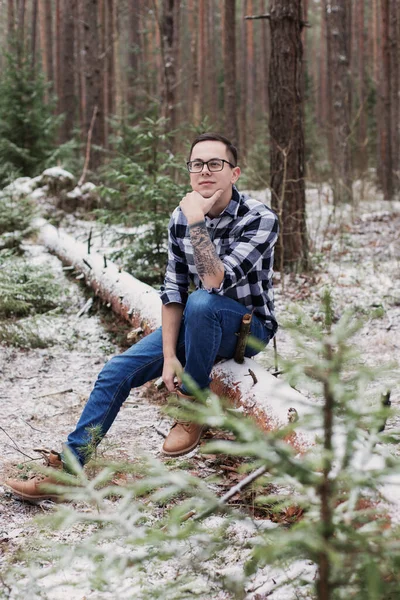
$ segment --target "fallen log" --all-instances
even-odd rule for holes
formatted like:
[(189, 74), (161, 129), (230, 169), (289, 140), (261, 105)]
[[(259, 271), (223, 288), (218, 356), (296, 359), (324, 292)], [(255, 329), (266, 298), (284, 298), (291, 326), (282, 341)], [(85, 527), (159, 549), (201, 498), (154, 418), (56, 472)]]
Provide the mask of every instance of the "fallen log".
[[(161, 299), (154, 289), (121, 270), (109, 260), (105, 261), (103, 256), (92, 251), (88, 255), (87, 246), (42, 220), (40, 224), (40, 241), (66, 265), (72, 265), (85, 279), (87, 283), (104, 302), (111, 307), (113, 311), (123, 317), (135, 328), (142, 328), (145, 336), (161, 325)], [(233, 359), (218, 363), (214, 368), (212, 374), (213, 381), (211, 387), (212, 391), (228, 399), (236, 408), (253, 417), (262, 428), (268, 431), (283, 427), (291, 421), (293, 415), (303, 416), (312, 409), (311, 402), (283, 381), (278, 379), (251, 359), (246, 358), (242, 364), (236, 363)], [(288, 440), (299, 452), (304, 451), (314, 443), (314, 435), (298, 427)]]

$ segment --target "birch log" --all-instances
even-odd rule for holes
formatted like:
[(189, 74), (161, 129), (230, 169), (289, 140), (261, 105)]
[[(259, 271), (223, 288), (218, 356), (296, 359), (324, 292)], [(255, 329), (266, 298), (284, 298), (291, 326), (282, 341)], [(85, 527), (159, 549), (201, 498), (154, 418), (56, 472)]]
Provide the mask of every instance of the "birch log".
[[(66, 265), (72, 265), (78, 273), (83, 275), (87, 283), (103, 301), (107, 303), (115, 312), (127, 320), (134, 327), (141, 327), (146, 335), (161, 325), (161, 299), (155, 290), (119, 268), (109, 260), (105, 261), (103, 256), (93, 251), (87, 254), (87, 245), (77, 241), (69, 235), (42, 221), (40, 225), (40, 241)], [(288, 424), (290, 414), (294, 409), (300, 417), (312, 410), (311, 402), (283, 381), (276, 378), (253, 360), (246, 358), (242, 364), (237, 364), (233, 359), (218, 363), (214, 368), (211, 376), (213, 380), (211, 387), (212, 391), (228, 399), (236, 408), (253, 417), (262, 428), (268, 431), (277, 429)], [(304, 451), (314, 443), (314, 435), (299, 426), (287, 441), (300, 452)]]

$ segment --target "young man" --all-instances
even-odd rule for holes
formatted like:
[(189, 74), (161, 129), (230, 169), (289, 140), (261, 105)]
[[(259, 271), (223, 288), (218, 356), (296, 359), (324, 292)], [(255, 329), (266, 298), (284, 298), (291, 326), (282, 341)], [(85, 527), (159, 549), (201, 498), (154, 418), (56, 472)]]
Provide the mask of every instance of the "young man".
[[(111, 359), (102, 370), (75, 429), (69, 436), (66, 445), (83, 465), (88, 458), (87, 449), (90, 442), (90, 428), (100, 427), (100, 438), (106, 434), (131, 390), (161, 375), (169, 392), (187, 395), (181, 379), (182, 371), (189, 375), (202, 390), (209, 386), (212, 367), (217, 357), (230, 358), (234, 355), (239, 328), (244, 314), (252, 312), (251, 334), (266, 345), (275, 333), (277, 326), (273, 310), (272, 278), (273, 250), (278, 234), (277, 216), (263, 204), (239, 193), (234, 185), (240, 176), (236, 148), (224, 137), (217, 134), (202, 134), (193, 141), (187, 163), (192, 191), (185, 196), (173, 213), (169, 225), (169, 256), (164, 285), (161, 292), (162, 305), (162, 327), (146, 337), (122, 354)], [(176, 456), (190, 452), (200, 441), (202, 428), (199, 424), (176, 421), (162, 446), (165, 455)], [(53, 497), (43, 489), (43, 485), (52, 481), (51, 477), (44, 479), (39, 477), (26, 481), (8, 480), (7, 484), (17, 496), (32, 501)], [(63, 469), (62, 455), (52, 451), (47, 456), (48, 465), (58, 469)], [(253, 356), (257, 351), (247, 346), (245, 356)], [(197, 290), (188, 295), (189, 282), (194, 283)], [(177, 377), (179, 389), (175, 384)]]

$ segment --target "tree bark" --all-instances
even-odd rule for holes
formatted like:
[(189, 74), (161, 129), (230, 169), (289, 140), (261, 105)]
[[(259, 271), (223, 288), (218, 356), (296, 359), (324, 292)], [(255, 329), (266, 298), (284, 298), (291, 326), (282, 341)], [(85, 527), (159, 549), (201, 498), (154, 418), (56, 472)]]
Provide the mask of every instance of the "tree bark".
[(366, 82), (365, 67), (365, 0), (359, 0), (355, 11), (356, 31), (356, 48), (358, 79), (358, 100), (359, 98), (357, 137), (358, 142), (357, 147), (358, 167), (361, 178), (365, 174), (368, 166), (367, 143), (366, 101), (365, 80)]
[(55, 44), (55, 55), (56, 59), (55, 72), (55, 86), (57, 97), (57, 113), (60, 114), (61, 112), (61, 85), (62, 63), (62, 51), (61, 47), (62, 33), (62, 25), (61, 27), (62, 16), (65, 11), (65, 6), (61, 4), (61, 0), (56, 0), (55, 11), (56, 12), (55, 19), (55, 36), (54, 40)]
[(162, 114), (169, 121), (167, 126), (169, 130), (174, 130), (176, 126), (176, 84), (176, 45), (177, 37), (175, 31), (177, 26), (176, 19), (175, 0), (163, 0), (162, 5), (162, 12), (159, 25), (161, 38), (161, 50), (163, 65), (163, 71), (162, 108)]
[[(85, 71), (86, 99), (85, 129), (86, 135), (90, 128), (91, 121), (96, 107), (98, 109), (101, 104), (102, 84), (102, 75), (101, 64), (98, 53), (99, 48), (98, 29), (98, 0), (83, 0), (83, 32), (85, 61), (84, 65)], [(93, 145), (102, 146), (104, 142), (103, 136), (104, 128), (103, 124), (104, 114), (98, 111), (96, 120), (94, 124), (92, 137)], [(92, 148), (91, 157), (91, 168), (97, 168), (101, 162), (101, 156), (98, 150)]]
[(139, 91), (136, 87), (136, 83), (139, 75), (140, 47), (140, 34), (139, 36), (141, 2), (137, 0), (136, 5), (137, 6), (136, 10), (129, 9), (129, 40), (128, 63), (128, 73), (127, 77), (128, 81), (128, 102), (131, 113), (139, 106)]
[(223, 47), (224, 53), (224, 101), (225, 135), (231, 140), (234, 145), (238, 145), (238, 131), (237, 114), (238, 110), (236, 88), (236, 4), (235, 0), (224, 0), (224, 7)]
[(8, 0), (8, 5), (7, 3), (8, 11), (7, 15), (8, 23), (8, 30), (7, 28), (8, 36), (8, 45), (10, 51), (12, 48), (12, 44), (14, 40), (15, 32), (15, 13), (14, 0)]
[(62, 143), (66, 142), (72, 138), (75, 119), (76, 109), (75, 76), (75, 31), (76, 5), (76, 0), (70, 0), (69, 5), (69, 10), (64, 13), (61, 25), (62, 29), (61, 42), (62, 68), (60, 74), (60, 112), (64, 114), (64, 120), (61, 127), (60, 138)]
[(240, 70), (240, 96), (239, 129), (240, 150), (244, 161), (247, 153), (247, 112), (246, 108), (247, 104), (247, 70), (248, 66), (247, 61), (247, 29), (246, 22), (244, 18), (246, 15), (246, 1), (242, 0), (242, 7), (240, 25), (241, 53), (239, 53), (240, 61), (239, 72)]
[(32, 9), (32, 19), (31, 42), (31, 64), (32, 76), (34, 77), (35, 73), (36, 57), (36, 51), (37, 31), (38, 9), (38, 0), (33, 0)]
[(77, 81), (79, 113), (80, 128), (81, 140), (84, 141), (87, 135), (86, 124), (86, 91), (83, 54), (84, 50), (83, 33), (83, 9), (82, 0), (77, 0), (76, 13), (76, 28), (75, 33), (77, 53), (76, 52), (77, 60), (77, 76), (76, 81)]
[(191, 119), (194, 126), (198, 126), (201, 119), (201, 110), (200, 89), (199, 74), (200, 70), (199, 59), (199, 42), (198, 29), (196, 21), (197, 8), (195, 5), (194, 0), (189, 0), (188, 9), (190, 39), (191, 39), (190, 49), (192, 66), (191, 87), (191, 110), (192, 114)]
[[(269, 113), (268, 83), (269, 64), (271, 48), (270, 49), (269, 29), (267, 21), (262, 23), (261, 40), (262, 56), (261, 63), (262, 75), (261, 73), (260, 81), (262, 105), (262, 112), (264, 115)], [(262, 14), (267, 14), (266, 0), (262, 0), (261, 10)]]
[(400, 91), (399, 82), (399, 65), (400, 67), (399, 54), (400, 48), (399, 29), (400, 9), (398, 5), (398, 0), (390, 0), (389, 30), (390, 42), (391, 96), (391, 136), (392, 158), (393, 184), (394, 191), (399, 190), (400, 186), (399, 160), (400, 112), (400, 102), (399, 95)]
[(306, 215), (304, 169), (304, 138), (302, 98), (303, 81), (301, 36), (302, 22), (301, 0), (272, 0), (270, 7), (271, 53), (269, 81), (270, 117), (270, 155), (272, 206), (279, 216), (281, 230), (275, 256), (278, 270), (287, 267), (291, 270), (308, 268), (308, 245), (306, 227)]
[(352, 201), (352, 175), (350, 141), (351, 103), (350, 50), (351, 14), (349, 0), (334, 0), (327, 4), (325, 12), (327, 37), (328, 73), (330, 108), (330, 115), (331, 119), (329, 124), (332, 138), (332, 148), (331, 165), (333, 176), (333, 186), (334, 200), (336, 204)]
[[(246, 34), (246, 44), (247, 48), (246, 55), (246, 102), (245, 104), (247, 116), (246, 120), (247, 136), (250, 141), (249, 148), (254, 142), (254, 133), (255, 101), (255, 76), (256, 68), (254, 58), (254, 20), (245, 20)], [(253, 0), (246, 0), (246, 15), (253, 15)]]
[(381, 0), (381, 46), (382, 72), (380, 85), (381, 95), (382, 118), (379, 120), (380, 126), (380, 164), (381, 180), (384, 197), (387, 200), (391, 200), (393, 196), (393, 162), (391, 140), (391, 113), (392, 109), (391, 102), (391, 54), (389, 32), (389, 0)]

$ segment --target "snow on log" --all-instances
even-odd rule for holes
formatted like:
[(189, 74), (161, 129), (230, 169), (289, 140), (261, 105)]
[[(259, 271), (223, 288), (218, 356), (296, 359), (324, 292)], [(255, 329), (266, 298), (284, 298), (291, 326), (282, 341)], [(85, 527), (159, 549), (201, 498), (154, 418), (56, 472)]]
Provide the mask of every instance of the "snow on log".
[[(118, 268), (115, 264), (95, 252), (87, 253), (87, 246), (42, 220), (40, 224), (40, 240), (49, 250), (57, 255), (63, 263), (74, 266), (76, 270), (83, 274), (88, 285), (92, 287), (97, 295), (111, 307), (113, 311), (125, 318), (134, 327), (141, 327), (146, 335), (161, 325), (161, 300), (157, 292), (151, 287)], [(283, 381), (276, 378), (251, 359), (245, 359), (242, 365), (230, 360), (216, 364), (212, 373), (213, 381), (211, 387), (212, 391), (230, 400), (235, 407), (250, 415), (266, 430), (274, 430), (287, 424), (293, 415), (301, 417), (311, 410), (311, 402)], [(313, 435), (298, 427), (288, 440), (299, 452), (304, 451), (314, 443)]]
[(42, 220), (40, 230), (40, 241), (65, 264), (74, 266), (76, 270), (83, 274), (87, 283), (103, 301), (110, 305), (113, 311), (126, 319), (134, 327), (141, 327), (146, 335), (161, 325), (161, 301), (156, 291), (150, 286), (133, 277), (126, 272), (120, 270), (116, 265), (96, 252), (87, 253), (87, 246)]

